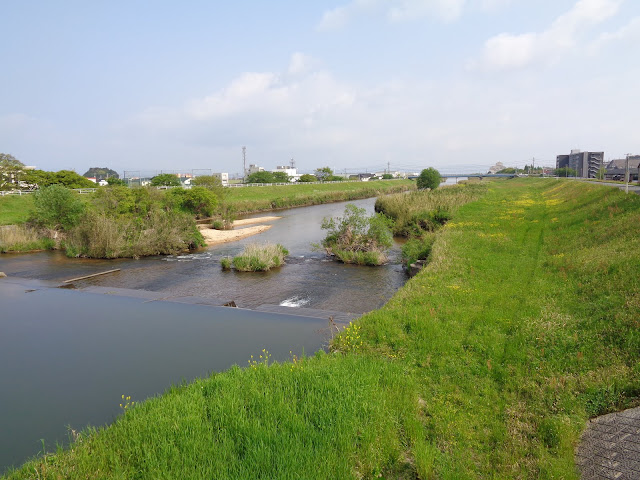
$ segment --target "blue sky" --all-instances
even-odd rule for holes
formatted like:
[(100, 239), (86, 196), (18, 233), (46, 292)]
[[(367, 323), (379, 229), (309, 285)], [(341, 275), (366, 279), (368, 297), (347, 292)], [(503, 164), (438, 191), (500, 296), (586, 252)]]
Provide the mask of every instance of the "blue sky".
[(91, 166), (107, 166), (119, 171), (208, 169), (233, 173), (242, 171), (242, 146), (247, 146), (247, 162), (272, 169), (293, 159), (303, 172), (327, 165), (338, 171), (418, 170), (432, 165), (443, 172), (486, 171), (495, 161), (522, 166), (535, 158), (536, 164), (554, 165), (556, 155), (575, 149), (604, 151), (607, 159), (640, 152), (638, 120), (640, 109), (640, 1), (629, 0), (362, 0), (321, 2), (281, 1), (70, 1), (4, 0), (0, 9), (4, 40), (0, 45), (3, 73), (0, 77), (0, 152), (10, 153), (26, 164), (49, 170), (74, 169), (81, 174)]

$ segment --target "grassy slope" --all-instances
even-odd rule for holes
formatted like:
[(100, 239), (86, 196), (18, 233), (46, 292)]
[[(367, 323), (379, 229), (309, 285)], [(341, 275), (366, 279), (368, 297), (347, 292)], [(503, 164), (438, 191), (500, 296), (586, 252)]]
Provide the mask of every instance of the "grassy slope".
[(237, 212), (249, 212), (269, 210), (275, 208), (281, 208), (351, 200), (376, 196), (383, 193), (389, 193), (406, 189), (415, 188), (415, 182), (408, 180), (392, 180), (388, 181), (360, 182), (329, 183), (325, 184), (303, 184), (288, 186), (277, 186), (230, 188), (227, 197), (228, 202), (235, 207)]
[(8, 195), (0, 197), (0, 225), (20, 224), (26, 222), (33, 209), (33, 199), (32, 195)]
[(380, 474), (385, 478), (576, 478), (572, 450), (587, 417), (630, 405), (640, 392), (640, 337), (637, 311), (640, 306), (640, 197), (599, 186), (550, 180), (521, 179), (494, 183), (483, 199), (462, 207), (437, 240), (429, 267), (411, 280), (383, 309), (367, 315), (335, 342), (344, 355), (317, 355), (304, 361), (265, 367), (261, 358), (250, 368), (233, 370), (184, 386), (134, 408), (105, 431), (81, 439), (72, 451), (41, 459), (12, 476), (25, 479), (37, 472), (44, 478), (70, 477), (155, 478), (373, 478)]

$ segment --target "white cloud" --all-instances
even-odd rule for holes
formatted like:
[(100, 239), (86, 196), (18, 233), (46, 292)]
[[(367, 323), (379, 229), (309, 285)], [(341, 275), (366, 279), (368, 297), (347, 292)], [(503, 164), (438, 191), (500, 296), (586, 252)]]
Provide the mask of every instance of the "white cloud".
[[(447, 22), (453, 21), (459, 18), (462, 14), (465, 6), (469, 0), (355, 0), (346, 4), (324, 12), (321, 20), (318, 25), (318, 30), (331, 30), (345, 27), (352, 19), (364, 15), (381, 15), (393, 22), (410, 21), (427, 17), (432, 17)], [(507, 2), (511, 0), (482, 0), (483, 5), (488, 2), (491, 4)]]
[(622, 42), (627, 42), (631, 45), (636, 48), (640, 41), (640, 17), (635, 17), (627, 24), (614, 32), (607, 32), (600, 35), (593, 43), (590, 48), (592, 53), (596, 53), (602, 49), (610, 45)]
[(613, 16), (618, 12), (619, 7), (623, 0), (579, 0), (570, 11), (558, 17), (546, 31), (520, 34), (503, 33), (488, 39), (485, 43), (482, 56), (480, 60), (472, 62), (470, 66), (490, 70), (515, 69), (525, 67), (537, 62), (552, 63), (556, 61), (568, 51), (576, 47), (583, 32)]
[(460, 17), (466, 0), (402, 0), (397, 2), (391, 2), (396, 5), (390, 7), (387, 13), (388, 18), (393, 21), (402, 21), (411, 20), (428, 16), (433, 16), (444, 21), (452, 21)]

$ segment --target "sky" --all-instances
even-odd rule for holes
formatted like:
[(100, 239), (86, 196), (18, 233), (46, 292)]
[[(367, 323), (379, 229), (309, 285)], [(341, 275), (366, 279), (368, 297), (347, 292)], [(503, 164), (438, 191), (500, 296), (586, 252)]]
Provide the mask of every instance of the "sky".
[(337, 172), (416, 171), (433, 166), (443, 173), (483, 172), (498, 161), (508, 166), (555, 165), (555, 156), (576, 149), (605, 152), (605, 159), (623, 158), (626, 153), (640, 153), (640, 0), (351, 0), (319, 1), (107, 0), (3, 0), (0, 9), (3, 34), (0, 50), (3, 72), (0, 76), (0, 152), (11, 154), (23, 163), (47, 170), (73, 169), (81, 174), (91, 167), (108, 167), (120, 172), (164, 171), (241, 173), (243, 166), (242, 146), (246, 147), (246, 162), (270, 170), (293, 161), (302, 173), (327, 165)]

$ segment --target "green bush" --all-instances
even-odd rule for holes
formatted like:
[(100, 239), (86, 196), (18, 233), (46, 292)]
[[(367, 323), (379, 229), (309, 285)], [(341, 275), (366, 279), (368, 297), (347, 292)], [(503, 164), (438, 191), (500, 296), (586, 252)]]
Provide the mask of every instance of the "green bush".
[(167, 205), (198, 217), (210, 217), (214, 213), (218, 200), (215, 194), (210, 190), (204, 187), (193, 187), (190, 189), (176, 188), (166, 191)]
[(55, 229), (62, 230), (67, 230), (77, 225), (85, 211), (85, 205), (75, 192), (59, 185), (52, 185), (48, 187), (42, 188), (34, 193), (34, 202), (35, 210), (32, 219), (36, 224)]
[(322, 229), (328, 230), (328, 234), (322, 242), (322, 245), (329, 254), (346, 263), (352, 263), (372, 265), (380, 265), (386, 261), (386, 251), (391, 247), (393, 240), (389, 221), (384, 215), (376, 214), (366, 218), (366, 210), (347, 203), (343, 217), (331, 218), (324, 218), (322, 224)]
[(430, 167), (422, 170), (417, 180), (417, 187), (420, 189), (429, 189), (433, 190), (437, 188), (441, 181), (441, 176), (439, 172), (432, 167)]

